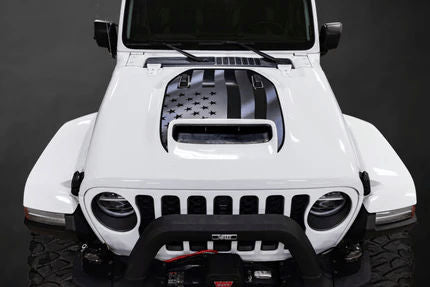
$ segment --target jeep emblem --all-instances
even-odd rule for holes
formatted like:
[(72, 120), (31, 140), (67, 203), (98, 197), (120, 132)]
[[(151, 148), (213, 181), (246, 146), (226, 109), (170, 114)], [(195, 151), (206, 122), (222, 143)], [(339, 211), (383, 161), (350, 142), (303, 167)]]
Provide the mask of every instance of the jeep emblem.
[(238, 237), (237, 234), (212, 234), (212, 240), (215, 241), (233, 241), (237, 240)]

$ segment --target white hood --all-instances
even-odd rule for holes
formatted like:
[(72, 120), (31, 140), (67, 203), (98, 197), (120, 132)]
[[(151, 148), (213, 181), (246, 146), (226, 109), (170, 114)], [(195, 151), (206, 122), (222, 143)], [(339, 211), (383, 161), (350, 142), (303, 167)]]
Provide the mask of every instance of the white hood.
[(284, 120), (285, 133), (283, 146), (279, 151), (256, 145), (184, 145), (171, 149), (167, 151), (163, 146), (160, 135), (161, 115), (166, 87), (174, 78), (191, 69), (202, 69), (202, 67), (178, 67), (164, 68), (155, 73), (150, 73), (148, 69), (137, 67), (117, 67), (115, 71), (106, 96), (99, 112), (86, 163), (84, 186), (88, 188), (100, 186), (131, 188), (200, 189), (264, 189), (307, 188), (337, 186), (351, 186), (360, 190), (359, 172), (356, 154), (345, 125), (344, 119), (321, 68), (319, 67), (294, 69), (288, 73), (272, 68), (253, 68), (249, 69), (270, 80), (276, 88)]

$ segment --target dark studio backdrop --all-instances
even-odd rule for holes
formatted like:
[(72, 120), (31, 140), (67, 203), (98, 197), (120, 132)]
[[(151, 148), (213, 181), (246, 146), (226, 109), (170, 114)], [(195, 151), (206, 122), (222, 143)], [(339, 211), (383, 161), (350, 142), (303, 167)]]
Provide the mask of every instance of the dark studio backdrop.
[[(92, 38), (92, 21), (96, 16), (117, 21), (120, 0), (89, 1), (85, 0), (1, 0), (0, 5), (0, 142), (0, 286), (25, 286), (27, 278), (27, 263), (29, 233), (23, 224), (22, 196), (26, 177), (45, 146), (63, 123), (77, 117), (97, 111), (109, 80), (114, 64), (105, 51), (98, 48)], [(322, 64), (332, 85), (342, 110), (346, 113), (374, 123), (391, 143), (410, 170), (417, 186), (419, 203), (418, 208), (419, 224), (414, 233), (417, 261), (416, 273), (418, 286), (425, 286), (429, 261), (430, 228), (430, 186), (428, 176), (430, 172), (429, 109), (428, 89), (430, 60), (429, 29), (426, 19), (430, 10), (430, 2), (425, 0), (317, 0), (319, 12), (320, 23), (338, 20), (344, 22), (344, 32), (340, 47), (322, 59)]]

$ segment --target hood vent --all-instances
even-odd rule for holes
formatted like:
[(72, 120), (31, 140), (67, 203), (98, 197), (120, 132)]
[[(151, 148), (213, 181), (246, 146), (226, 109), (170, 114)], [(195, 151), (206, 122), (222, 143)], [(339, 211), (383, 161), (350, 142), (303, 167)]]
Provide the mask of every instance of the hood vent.
[(215, 57), (215, 62), (217, 66), (245, 66), (249, 67), (256, 66), (258, 67), (262, 65), (261, 60), (258, 58), (254, 58), (234, 57)]
[(181, 143), (196, 144), (256, 144), (269, 142), (272, 138), (272, 129), (270, 125), (202, 125), (204, 124), (192, 125), (178, 124), (173, 127), (173, 136), (174, 140)]

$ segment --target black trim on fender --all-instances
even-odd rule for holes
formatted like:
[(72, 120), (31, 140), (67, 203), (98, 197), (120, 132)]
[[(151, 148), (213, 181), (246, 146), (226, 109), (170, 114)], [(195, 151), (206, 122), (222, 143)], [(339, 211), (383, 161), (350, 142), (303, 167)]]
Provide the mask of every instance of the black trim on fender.
[(326, 286), (331, 283), (324, 277), (315, 252), (305, 233), (295, 221), (282, 215), (170, 215), (161, 217), (155, 220), (147, 227), (135, 246), (130, 256), (126, 276), (127, 280), (141, 280), (147, 277), (152, 262), (159, 249), (174, 238), (177, 241), (213, 241), (213, 235), (223, 235), (216, 238), (234, 238), (234, 240), (248, 241), (255, 240), (270, 241), (274, 240), (285, 244), (290, 251), (299, 267), (305, 286)]
[(417, 222), (417, 218), (416, 215), (409, 219), (392, 223), (381, 225), (376, 225), (375, 222), (376, 214), (369, 214), (368, 220), (367, 223), (367, 229), (366, 236), (367, 238), (373, 236), (383, 234), (388, 234), (397, 232), (403, 230), (408, 230), (412, 229)]

